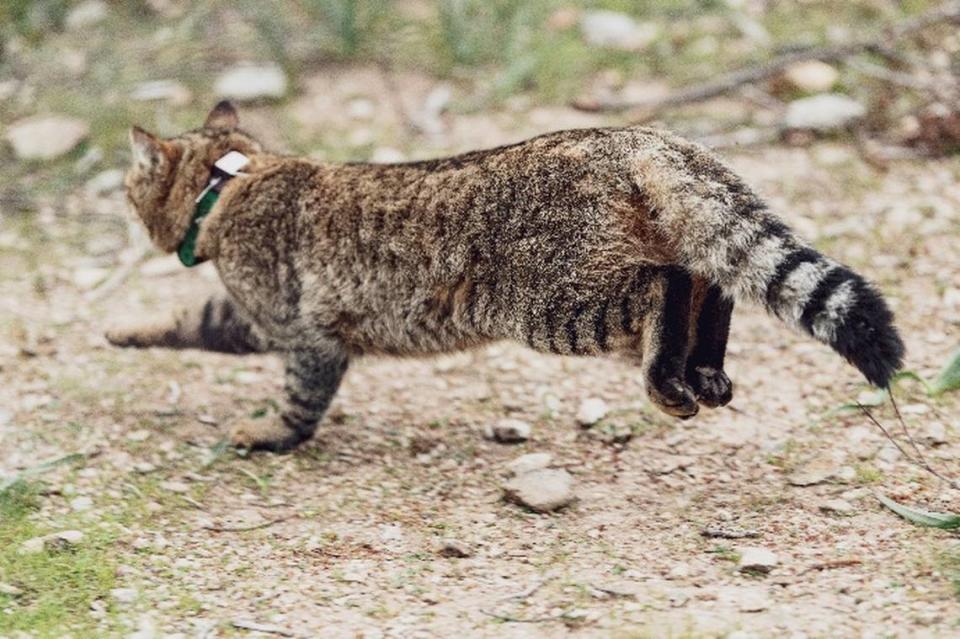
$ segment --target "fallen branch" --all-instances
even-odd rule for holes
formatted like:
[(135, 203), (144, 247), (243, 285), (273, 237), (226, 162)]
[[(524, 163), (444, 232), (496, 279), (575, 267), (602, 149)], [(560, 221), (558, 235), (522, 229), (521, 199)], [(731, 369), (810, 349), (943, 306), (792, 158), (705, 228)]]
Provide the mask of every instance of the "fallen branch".
[(740, 69), (721, 76), (715, 80), (677, 90), (663, 97), (637, 101), (602, 101), (585, 99), (572, 103), (574, 108), (587, 111), (621, 112), (634, 109), (641, 110), (649, 117), (668, 107), (705, 101), (729, 92), (744, 85), (751, 84), (773, 77), (795, 64), (812, 60), (836, 61), (867, 52), (882, 53), (889, 44), (937, 24), (960, 22), (960, 0), (952, 0), (911, 19), (886, 27), (878, 37), (845, 44), (815, 47), (792, 51), (766, 62)]
[(122, 284), (146, 257), (150, 250), (150, 245), (143, 245), (135, 254), (119, 265), (116, 269), (108, 278), (95, 288), (91, 290), (86, 294), (85, 298), (87, 302), (95, 302), (101, 300)]
[(706, 527), (701, 532), (702, 536), (708, 538), (736, 539), (751, 538), (756, 538), (761, 535), (758, 531), (751, 529), (730, 529), (715, 527)]
[(266, 528), (291, 519), (297, 517), (297, 513), (294, 513), (281, 517), (265, 521), (258, 524), (247, 526), (238, 526), (234, 527), (228, 526), (206, 525), (202, 526), (203, 529), (215, 532), (243, 532), (256, 530)]
[(849, 558), (845, 559), (830, 560), (811, 565), (798, 574), (800, 575), (804, 575), (811, 572), (861, 565), (863, 561), (857, 558)]
[(231, 626), (238, 629), (247, 630), (286, 637), (297, 637), (296, 633), (280, 626), (266, 624), (262, 624), (249, 620), (237, 619), (230, 622)]

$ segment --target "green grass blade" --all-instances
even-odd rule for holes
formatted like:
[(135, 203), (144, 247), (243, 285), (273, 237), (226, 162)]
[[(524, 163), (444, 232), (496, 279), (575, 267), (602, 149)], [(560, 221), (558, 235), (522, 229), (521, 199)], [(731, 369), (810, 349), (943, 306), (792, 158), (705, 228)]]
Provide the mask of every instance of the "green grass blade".
[(930, 395), (935, 396), (951, 391), (960, 389), (960, 348), (953, 355), (951, 359), (931, 384), (929, 391)]
[(905, 519), (924, 527), (932, 527), (946, 530), (950, 530), (960, 528), (960, 515), (956, 515), (947, 513), (938, 513), (911, 508), (901, 504), (883, 495), (878, 494), (876, 497), (882, 504)]

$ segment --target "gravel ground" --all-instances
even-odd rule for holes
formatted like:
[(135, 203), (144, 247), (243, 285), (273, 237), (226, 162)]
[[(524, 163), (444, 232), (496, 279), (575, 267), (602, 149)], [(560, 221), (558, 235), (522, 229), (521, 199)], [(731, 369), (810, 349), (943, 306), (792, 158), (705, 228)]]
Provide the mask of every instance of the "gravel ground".
[[(44, 474), (44, 489), (28, 519), (45, 532), (71, 528), (85, 532), (80, 547), (105, 530), (111, 542), (97, 555), (114, 567), (111, 586), (71, 621), (91, 627), (90, 636), (156, 636), (485, 637), (942, 637), (957, 634), (960, 617), (955, 591), (960, 565), (953, 536), (912, 526), (877, 504), (875, 490), (934, 510), (960, 510), (956, 494), (903, 459), (858, 412), (837, 409), (868, 390), (856, 373), (825, 348), (790, 332), (754, 308), (736, 310), (727, 369), (737, 387), (733, 404), (683, 423), (652, 412), (636, 370), (622, 361), (546, 357), (509, 344), (427, 360), (363, 360), (351, 370), (315, 440), (293, 454), (240, 456), (220, 445), (233, 420), (272, 414), (283, 380), (274, 357), (237, 358), (196, 352), (124, 351), (108, 347), (101, 334), (111, 324), (162, 313), (217, 286), (210, 268), (183, 270), (168, 258), (154, 257), (104, 300), (88, 301), (90, 283), (106, 274), (90, 254), (118, 234), (90, 235), (90, 229), (123, 218), (122, 194), (113, 192), (5, 229), (0, 239), (7, 250), (0, 282), (0, 375), (0, 468), (11, 471), (80, 451), (85, 459)], [(727, 156), (791, 223), (835, 257), (859, 268), (889, 293), (909, 348), (908, 367), (923, 376), (934, 375), (957, 345), (959, 320), (960, 160), (894, 163), (883, 174), (861, 162), (854, 147), (825, 141), (803, 149), (766, 148)], [(931, 399), (906, 381), (897, 392), (905, 417), (935, 465), (957, 474), (960, 393)], [(541, 515), (502, 499), (511, 461), (527, 453), (550, 453), (550, 466), (572, 474), (576, 501), (561, 510)], [(532, 434), (524, 441), (504, 444), (483, 437), (485, 428), (508, 417), (529, 423)], [(601, 421), (585, 429), (575, 417), (587, 399), (603, 399), (609, 410)], [(0, 601), (0, 614), (13, 618), (31, 606), (31, 592)], [(31, 262), (22, 253), (43, 239), (44, 251)], [(752, 537), (708, 538), (704, 530)], [(878, 408), (882, 421), (893, 424), (889, 408)]]

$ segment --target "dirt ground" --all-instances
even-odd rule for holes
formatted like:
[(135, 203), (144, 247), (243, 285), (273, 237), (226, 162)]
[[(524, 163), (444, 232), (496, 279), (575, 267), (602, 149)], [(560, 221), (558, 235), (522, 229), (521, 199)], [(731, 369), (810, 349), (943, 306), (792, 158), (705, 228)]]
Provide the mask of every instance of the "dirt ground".
[[(836, 409), (869, 391), (858, 374), (825, 348), (794, 334), (755, 308), (736, 309), (727, 368), (737, 387), (732, 405), (680, 423), (650, 408), (637, 371), (623, 362), (542, 356), (510, 344), (428, 360), (362, 360), (353, 366), (315, 440), (291, 455), (240, 455), (219, 445), (233, 420), (271, 416), (282, 385), (280, 365), (272, 356), (238, 358), (197, 352), (125, 351), (109, 347), (101, 336), (106, 326), (158, 314), (204, 295), (218, 284), (210, 266), (184, 270), (168, 257), (153, 257), (103, 300), (89, 300), (98, 247), (122, 244), (123, 196), (116, 192), (41, 212), (35, 221), (7, 225), (0, 237), (7, 253), (0, 285), (4, 338), (0, 345), (0, 467), (8, 472), (80, 451), (83, 461), (48, 472), (33, 519), (44, 530), (79, 529), (90, 539), (109, 539), (98, 557), (116, 567), (108, 591), (98, 594), (82, 620), (93, 636), (502, 637), (946, 637), (960, 633), (955, 581), (960, 579), (956, 540), (947, 532), (915, 528), (878, 504), (875, 491), (939, 511), (960, 510), (958, 495), (904, 460), (858, 412)], [(725, 154), (787, 220), (831, 255), (860, 269), (889, 293), (908, 346), (908, 368), (926, 377), (936, 373), (957, 345), (960, 322), (960, 159), (894, 163), (884, 173), (862, 162), (854, 146), (825, 141), (806, 148), (764, 148)], [(575, 477), (578, 502), (552, 515), (534, 514), (501, 499), (507, 463), (527, 452), (547, 452)], [(958, 393), (929, 400), (917, 385), (904, 381), (898, 392), (902, 409), (933, 463), (959, 474), (960, 416)], [(513, 446), (485, 440), (483, 426), (508, 416), (533, 424), (531, 439)], [(766, 576), (740, 572), (737, 558), (748, 545), (773, 551), (779, 562)], [(554, 127), (563, 118), (541, 113), (522, 131), (487, 125), (491, 143)], [(583, 430), (574, 417), (586, 398), (605, 399), (611, 412), (602, 423)], [(754, 539), (706, 538), (703, 529), (756, 530)], [(468, 557), (448, 557), (440, 550), (447, 539), (464, 548)], [(31, 263), (14, 257), (39, 241), (45, 248)], [(876, 410), (886, 423), (893, 423), (889, 408)]]

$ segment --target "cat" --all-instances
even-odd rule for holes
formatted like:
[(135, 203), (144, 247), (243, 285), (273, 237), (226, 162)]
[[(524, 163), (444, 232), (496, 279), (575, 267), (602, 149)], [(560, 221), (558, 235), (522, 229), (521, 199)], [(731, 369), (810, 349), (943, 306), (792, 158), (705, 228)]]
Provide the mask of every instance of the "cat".
[[(353, 358), (363, 354), (416, 355), (456, 351), (503, 339), (519, 341), (538, 351), (568, 355), (623, 354), (642, 371), (650, 401), (669, 415), (685, 418), (731, 401), (733, 385), (722, 369), (734, 299), (758, 303), (778, 318), (833, 348), (875, 385), (885, 387), (902, 364), (904, 348), (885, 300), (859, 275), (808, 246), (768, 210), (763, 201), (710, 151), (666, 132), (642, 127), (570, 130), (543, 135), (521, 143), (435, 160), (391, 164), (329, 163), (270, 153), (239, 127), (238, 111), (227, 101), (214, 107), (201, 128), (164, 140), (135, 127), (131, 131), (133, 163), (125, 177), (126, 195), (159, 250), (182, 252), (194, 221), (197, 198), (215, 181), (222, 191), (190, 245), (191, 259), (213, 261), (226, 291), (176, 315), (171, 321), (111, 331), (107, 339), (120, 346), (198, 348), (231, 353), (279, 352), (285, 359), (285, 397), (278, 419), (241, 422), (230, 433), (235, 446), (278, 451), (291, 449), (312, 436)], [(236, 178), (217, 171), (213, 165), (231, 151), (249, 161)]]

